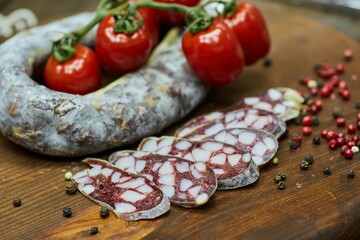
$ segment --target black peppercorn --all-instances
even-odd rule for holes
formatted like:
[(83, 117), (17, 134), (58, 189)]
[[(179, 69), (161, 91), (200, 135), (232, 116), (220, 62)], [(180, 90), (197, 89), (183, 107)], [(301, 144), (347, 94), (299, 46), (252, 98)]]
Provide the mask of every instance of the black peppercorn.
[(294, 123), (299, 126), (302, 124), (302, 120), (303, 116), (299, 116), (295, 118)]
[(347, 174), (348, 178), (352, 178), (351, 179), (355, 177), (355, 173), (354, 170), (350, 169), (348, 172), (348, 176)]
[(309, 166), (309, 163), (307, 161), (303, 160), (304, 161), (301, 161), (300, 165), (300, 169), (303, 170), (307, 170)]
[(72, 195), (76, 193), (77, 188), (77, 184), (73, 181), (69, 182), (65, 187), (66, 193), (70, 195)]
[(315, 135), (312, 140), (314, 145), (320, 145), (321, 141), (321, 137), (319, 135)]
[(318, 63), (319, 64), (315, 64), (313, 67), (314, 71), (316, 71), (316, 72), (321, 69), (322, 69), (322, 64)]
[(340, 117), (343, 117), (342, 110), (340, 107), (335, 107), (333, 111), (333, 118), (336, 119)]
[(277, 175), (274, 177), (275, 184), (276, 183), (278, 183), (283, 180), (281, 176)]
[(98, 227), (92, 227), (90, 230), (90, 234), (93, 235), (97, 234), (99, 232)]
[(110, 211), (106, 206), (102, 206), (101, 210), (100, 211), (100, 216), (103, 218), (105, 218), (109, 216), (110, 212)]
[(319, 88), (319, 89), (323, 87), (325, 85), (324, 82), (318, 82), (317, 84), (317, 88)]
[(360, 109), (360, 101), (357, 101), (355, 105), (356, 110), (357, 109)]
[(279, 176), (282, 178), (280, 179), (284, 181), (285, 180), (287, 176), (285, 172), (281, 171), (279, 173), (278, 171), (278, 176)]
[(267, 59), (266, 57), (263, 61), (263, 66), (266, 67), (270, 67), (272, 64), (272, 60), (271, 59), (267, 57)]
[(63, 210), (63, 216), (67, 218), (70, 218), (72, 215), (72, 209), (69, 207), (64, 207)]
[(331, 174), (331, 170), (330, 166), (325, 166), (323, 169), (323, 173), (326, 175), (330, 175)]
[(314, 160), (313, 156), (309, 154), (304, 157), (304, 161), (305, 161), (310, 164), (313, 164)]
[(319, 119), (315, 116), (313, 116), (312, 119), (312, 125), (314, 126), (318, 126), (320, 123)]
[(16, 197), (13, 199), (13, 205), (14, 207), (18, 207), (21, 206), (21, 202), (22, 203), (20, 198)]
[(285, 187), (285, 182), (284, 181), (280, 181), (278, 184), (278, 189), (283, 190), (284, 190), (286, 186)]
[(296, 150), (300, 147), (300, 143), (298, 141), (294, 140), (293, 139), (290, 143), (290, 149), (292, 150)]

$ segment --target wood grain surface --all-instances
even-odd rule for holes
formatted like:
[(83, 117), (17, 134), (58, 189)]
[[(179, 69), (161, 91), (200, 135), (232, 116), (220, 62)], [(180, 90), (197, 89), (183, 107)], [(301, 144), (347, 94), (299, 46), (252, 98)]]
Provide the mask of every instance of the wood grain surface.
[[(116, 218), (114, 214), (103, 220), (99, 215), (100, 207), (84, 197), (79, 192), (74, 195), (67, 195), (64, 189), (66, 182), (63, 175), (68, 171), (77, 172), (87, 167), (79, 159), (57, 158), (35, 154), (16, 145), (0, 136), (0, 224), (1, 230), (0, 239), (80, 239), (84, 238), (105, 239), (291, 239), (359, 239), (360, 235), (360, 154), (356, 155), (353, 160), (345, 160), (338, 151), (329, 151), (325, 140), (318, 146), (312, 144), (311, 137), (304, 138), (300, 151), (294, 152), (289, 151), (289, 138), (282, 139), (277, 156), (280, 161), (278, 165), (268, 165), (261, 170), (260, 177), (255, 184), (238, 190), (216, 192), (207, 204), (197, 209), (188, 209), (172, 206), (170, 212), (155, 220), (147, 220), (128, 222)], [(283, 86), (290, 87), (303, 91), (307, 90), (298, 83), (299, 76), (314, 75), (312, 68), (315, 63), (325, 60), (332, 65), (343, 61), (342, 53), (345, 48), (352, 49), (355, 57), (352, 61), (345, 63), (346, 71), (342, 78), (347, 80), (352, 94), (351, 101), (345, 102), (338, 98), (324, 100), (324, 108), (319, 115), (321, 125), (313, 128), (313, 135), (326, 128), (341, 131), (346, 131), (336, 127), (332, 112), (334, 106), (341, 106), (348, 121), (355, 124), (357, 111), (354, 103), (360, 99), (360, 81), (349, 80), (352, 73), (360, 75), (360, 52), (359, 43), (340, 32), (276, 4), (255, 1), (263, 11), (269, 25), (272, 39), (272, 50), (270, 56), (274, 64), (268, 68), (263, 67), (261, 62), (247, 68), (236, 83), (225, 87), (213, 89), (205, 101), (185, 119), (166, 130), (162, 134), (172, 134), (176, 128), (188, 120), (200, 114), (225, 107), (247, 96), (251, 96), (272, 87)], [(280, 170), (288, 174), (285, 190), (278, 190), (273, 178)], [(299, 164), (306, 154), (312, 154), (316, 160), (307, 171), (300, 171)], [(73, 208), (73, 217), (67, 219), (62, 216), (62, 209), (65, 205)], [(293, 123), (288, 123), (289, 134), (301, 133), (301, 128)], [(17, 208), (12, 207), (12, 199), (17, 196), (21, 198), (23, 204)], [(330, 165), (333, 173), (328, 177), (321, 172), (325, 165)], [(356, 176), (353, 180), (346, 177), (348, 169), (354, 169)], [(99, 234), (90, 236), (90, 229), (93, 225), (99, 227)], [(106, 159), (111, 150), (94, 156)]]

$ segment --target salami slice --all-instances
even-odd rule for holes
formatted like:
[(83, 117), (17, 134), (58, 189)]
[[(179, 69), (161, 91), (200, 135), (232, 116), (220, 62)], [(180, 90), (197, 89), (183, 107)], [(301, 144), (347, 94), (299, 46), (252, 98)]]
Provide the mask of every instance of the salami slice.
[(195, 163), (181, 158), (176, 157), (138, 151), (119, 151), (110, 155), (109, 162), (113, 164), (117, 167), (125, 171), (141, 175), (147, 178), (163, 191), (164, 194), (169, 198), (170, 202), (176, 205), (189, 208), (199, 206), (205, 204), (213, 194), (217, 187), (217, 180), (214, 171), (202, 162)]
[(251, 161), (251, 154), (243, 151), (232, 145), (212, 140), (195, 141), (186, 139), (170, 137), (164, 137), (158, 138), (152, 137), (143, 139), (137, 150), (151, 152), (166, 155), (171, 155), (187, 159), (196, 162), (204, 162), (215, 172), (218, 182), (218, 189), (220, 190), (233, 189), (248, 185), (256, 181), (259, 175), (258, 166)]
[(271, 112), (259, 109), (244, 108), (224, 113), (218, 112), (214, 112), (210, 114), (201, 116), (193, 120), (186, 124), (175, 133), (175, 136), (197, 140), (202, 139), (215, 134), (225, 129), (232, 128), (253, 128), (266, 131), (272, 134), (278, 139), (286, 130), (286, 126), (284, 122), (275, 114)]
[(213, 139), (217, 141), (222, 142), (233, 145), (246, 152), (252, 153), (251, 154), (252, 161), (259, 166), (263, 166), (273, 158), (276, 153), (278, 149), (278, 142), (276, 138), (271, 134), (265, 131), (247, 128), (236, 128), (232, 129), (227, 129), (223, 130), (212, 136), (207, 137), (206, 139)]
[(278, 87), (280, 88), (272, 88), (261, 94), (257, 96), (253, 97), (248, 97), (239, 102), (234, 105), (229, 107), (226, 111), (230, 111), (236, 109), (248, 107), (249, 108), (255, 108), (270, 111), (278, 115), (283, 121), (287, 121), (296, 118), (300, 113), (300, 111), (305, 100), (297, 91), (289, 88)]
[(74, 175), (72, 179), (78, 184), (78, 190), (95, 202), (110, 209), (120, 218), (124, 220), (131, 221), (142, 219), (153, 219), (163, 214), (169, 210), (170, 206), (169, 199), (164, 195), (162, 191), (146, 178), (137, 175), (131, 174), (119, 169), (103, 160), (97, 159), (86, 159), (82, 162), (89, 164), (92, 168), (80, 172)]

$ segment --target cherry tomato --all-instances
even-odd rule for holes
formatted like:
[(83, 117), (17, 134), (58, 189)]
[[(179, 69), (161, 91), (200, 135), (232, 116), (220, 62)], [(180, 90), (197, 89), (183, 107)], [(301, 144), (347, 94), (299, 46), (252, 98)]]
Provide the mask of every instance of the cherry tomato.
[(151, 33), (151, 37), (153, 42), (153, 48), (154, 48), (158, 45), (160, 36), (160, 28), (156, 11), (152, 9), (146, 8), (140, 8), (136, 10), (142, 15), (144, 22), (149, 28)]
[(69, 60), (65, 62), (61, 63), (59, 62), (52, 56), (48, 59), (45, 67), (44, 76), (45, 85), (49, 88), (58, 91), (75, 94), (81, 94), (81, 95), (89, 93), (98, 89), (101, 87), (101, 74), (100, 65), (97, 56), (93, 50), (85, 46), (79, 45), (75, 45), (75, 55)]
[(240, 42), (244, 52), (245, 64), (250, 65), (254, 63), (258, 60), (264, 57), (268, 54), (270, 47), (270, 39), (266, 23), (260, 11), (253, 5), (249, 3), (242, 2), (238, 4), (237, 8), (234, 13), (230, 18), (225, 18), (224, 21), (234, 32), (237, 38)]
[(214, 21), (210, 27), (206, 30), (195, 34), (188, 32), (185, 33), (182, 39), (182, 48), (186, 58), (192, 70), (197, 77), (204, 82), (210, 85), (216, 86), (219, 85), (224, 85), (233, 82), (238, 77), (242, 70), (244, 62), (243, 53), (241, 46), (232, 30), (224, 23), (219, 21)]
[[(181, 13), (178, 13), (170, 11), (161, 10), (157, 10), (157, 12), (160, 18), (160, 20), (170, 25), (174, 25), (181, 26), (185, 25), (185, 14)], [(171, 3), (174, 4), (174, 3), (191, 7), (196, 5), (199, 4), (200, 0), (154, 0), (157, 2), (167, 3)]]
[(149, 26), (144, 22), (143, 26), (131, 35), (128, 35), (124, 33), (118, 33), (113, 31), (113, 25), (116, 23), (111, 13), (101, 21), (98, 28), (96, 36), (95, 45), (96, 52), (98, 55), (100, 62), (106, 71), (115, 74), (124, 74), (135, 70), (141, 67), (147, 60), (153, 47), (153, 42)]

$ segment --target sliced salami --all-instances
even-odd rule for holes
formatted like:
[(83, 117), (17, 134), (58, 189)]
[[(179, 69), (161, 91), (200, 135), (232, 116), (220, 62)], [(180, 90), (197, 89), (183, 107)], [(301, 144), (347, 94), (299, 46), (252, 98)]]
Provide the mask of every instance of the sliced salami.
[(299, 114), (305, 99), (294, 89), (288, 88), (278, 87), (280, 88), (272, 88), (261, 94), (257, 96), (253, 97), (248, 97), (239, 102), (234, 105), (229, 107), (226, 111), (230, 111), (235, 109), (244, 108), (244, 107), (261, 109), (265, 110), (270, 111), (278, 115), (282, 120), (287, 121), (296, 118)]
[(214, 140), (226, 143), (231, 144), (246, 152), (251, 153), (251, 157), (253, 162), (260, 167), (264, 165), (272, 159), (276, 153), (278, 149), (278, 142), (276, 138), (271, 134), (265, 131), (248, 128), (236, 128), (232, 129), (226, 129), (221, 131), (214, 135), (208, 137), (205, 139), (214, 139)]
[(266, 131), (272, 134), (277, 138), (278, 138), (285, 132), (286, 128), (285, 122), (280, 119), (277, 115), (271, 112), (265, 110), (249, 108), (244, 108), (224, 113), (218, 112), (214, 112), (210, 114), (201, 116), (193, 120), (186, 124), (175, 133), (175, 136), (192, 139), (199, 140), (215, 134), (225, 129), (232, 128), (253, 128)]
[(143, 139), (137, 150), (151, 152), (166, 155), (171, 155), (187, 159), (196, 162), (204, 162), (215, 172), (218, 182), (218, 189), (220, 190), (233, 189), (248, 185), (256, 181), (259, 175), (258, 166), (251, 161), (251, 154), (243, 151), (232, 145), (212, 140), (207, 140), (197, 141), (179, 138), (169, 137), (164, 137), (158, 138), (152, 137)]
[(142, 219), (153, 219), (163, 214), (169, 210), (170, 206), (169, 200), (160, 189), (156, 187), (153, 183), (144, 177), (128, 173), (115, 167), (104, 160), (96, 159), (86, 159), (82, 162), (89, 164), (92, 168), (80, 172), (74, 175), (72, 179), (77, 183), (79, 191), (95, 202), (110, 209), (120, 218), (124, 220), (131, 221)]
[(202, 162), (195, 163), (181, 158), (139, 151), (119, 151), (110, 155), (109, 162), (113, 164), (117, 167), (125, 171), (141, 175), (147, 178), (160, 188), (173, 204), (188, 208), (195, 207), (205, 204), (213, 194), (217, 187), (217, 180), (214, 172), (212, 169)]

